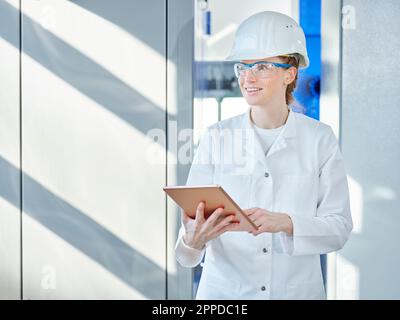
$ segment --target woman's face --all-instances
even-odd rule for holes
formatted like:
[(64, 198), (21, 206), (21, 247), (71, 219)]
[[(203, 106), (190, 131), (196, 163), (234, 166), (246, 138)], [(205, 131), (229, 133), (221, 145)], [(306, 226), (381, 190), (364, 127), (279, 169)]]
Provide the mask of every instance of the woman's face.
[[(285, 102), (285, 96), (287, 84), (294, 80), (296, 72), (296, 68), (283, 69), (285, 68), (274, 68), (274, 71), (269, 76), (265, 78), (254, 76), (251, 70), (247, 70), (244, 76), (238, 77), (239, 85), (243, 96), (249, 105), (265, 105), (272, 101), (272, 100), (277, 101), (281, 100)], [(255, 60), (242, 60), (241, 63), (251, 64), (260, 61), (283, 63), (283, 61), (278, 57)]]

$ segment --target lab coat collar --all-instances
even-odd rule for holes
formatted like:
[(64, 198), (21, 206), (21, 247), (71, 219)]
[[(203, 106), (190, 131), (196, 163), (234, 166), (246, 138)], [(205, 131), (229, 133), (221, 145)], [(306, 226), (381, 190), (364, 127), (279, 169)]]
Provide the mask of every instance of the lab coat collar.
[(243, 119), (244, 123), (244, 128), (249, 129), (252, 144), (247, 139), (246, 143), (246, 154), (250, 156), (255, 156), (259, 160), (265, 162), (267, 158), (279, 151), (287, 147), (287, 139), (296, 138), (296, 123), (295, 112), (289, 109), (289, 114), (285, 125), (283, 129), (269, 150), (267, 155), (265, 155), (260, 141), (254, 129), (254, 126), (251, 120), (250, 114), (251, 108), (249, 108)]

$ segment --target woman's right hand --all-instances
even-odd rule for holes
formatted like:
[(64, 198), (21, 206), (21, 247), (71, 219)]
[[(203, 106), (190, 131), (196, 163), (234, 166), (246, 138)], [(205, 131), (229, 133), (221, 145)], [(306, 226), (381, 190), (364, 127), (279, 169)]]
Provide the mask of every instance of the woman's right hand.
[(195, 220), (188, 216), (187, 213), (182, 210), (182, 215), (184, 227), (186, 232), (183, 238), (184, 243), (190, 247), (200, 250), (204, 248), (205, 244), (225, 232), (233, 230), (237, 228), (238, 222), (235, 218), (235, 214), (229, 214), (227, 217), (223, 208), (217, 208), (206, 220), (204, 216), (204, 210), (205, 206), (204, 202), (200, 202), (197, 207)]

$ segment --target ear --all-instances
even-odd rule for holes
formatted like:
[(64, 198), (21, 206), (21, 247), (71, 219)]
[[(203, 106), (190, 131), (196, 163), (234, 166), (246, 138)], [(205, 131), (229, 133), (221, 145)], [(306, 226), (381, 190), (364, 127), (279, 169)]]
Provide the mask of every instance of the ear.
[(294, 81), (296, 77), (297, 72), (297, 68), (293, 67), (292, 67), (288, 69), (287, 68), (286, 73), (284, 79), (285, 86), (286, 85), (288, 85)]

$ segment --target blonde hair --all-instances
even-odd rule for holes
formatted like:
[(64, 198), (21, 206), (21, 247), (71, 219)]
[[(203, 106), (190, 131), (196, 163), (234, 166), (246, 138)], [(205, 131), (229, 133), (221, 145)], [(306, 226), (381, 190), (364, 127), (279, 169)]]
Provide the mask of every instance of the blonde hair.
[[(294, 101), (293, 92), (297, 84), (298, 74), (298, 72), (297, 72), (294, 80), (287, 86), (286, 91), (285, 97), (286, 99), (286, 104), (289, 105)], [(289, 55), (279, 56), (280, 59), (284, 61), (282, 62), (293, 65), (298, 71), (299, 65), (299, 59), (298, 54), (293, 54)]]

